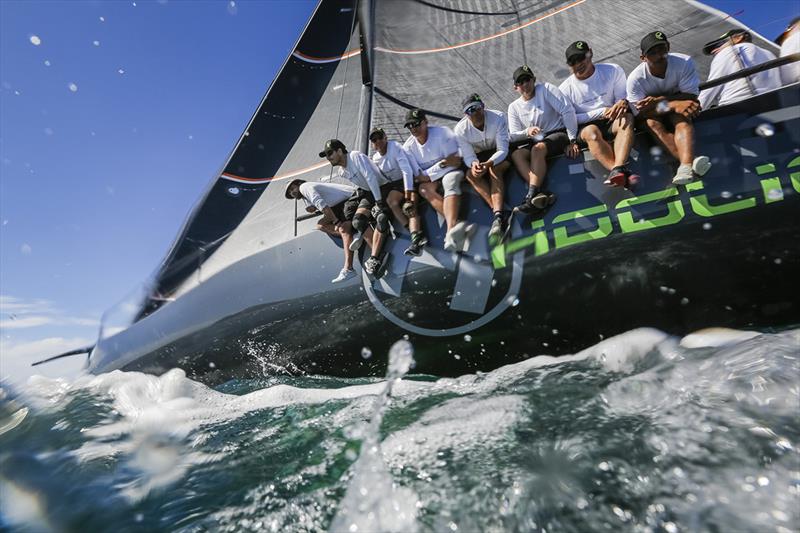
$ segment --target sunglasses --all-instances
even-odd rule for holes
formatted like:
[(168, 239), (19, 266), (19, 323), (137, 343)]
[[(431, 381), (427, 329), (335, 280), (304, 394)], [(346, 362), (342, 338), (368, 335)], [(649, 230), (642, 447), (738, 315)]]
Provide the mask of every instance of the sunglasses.
[(533, 78), (525, 76), (527, 77), (522, 78), (518, 80), (513, 84), (516, 86), (520, 86), (529, 81)]
[(483, 108), (483, 106), (479, 104), (477, 104), (471, 106), (464, 111), (466, 115), (472, 115)]
[(585, 60), (586, 56), (586, 52), (582, 54), (574, 55), (570, 57), (567, 61), (568, 66), (573, 66)]
[(330, 157), (334, 152), (333, 150), (327, 150), (324, 152), (326, 157)]
[(406, 123), (406, 128), (410, 130), (411, 129), (417, 128), (421, 126), (422, 121), (417, 121), (415, 122), (411, 122), (407, 124)]

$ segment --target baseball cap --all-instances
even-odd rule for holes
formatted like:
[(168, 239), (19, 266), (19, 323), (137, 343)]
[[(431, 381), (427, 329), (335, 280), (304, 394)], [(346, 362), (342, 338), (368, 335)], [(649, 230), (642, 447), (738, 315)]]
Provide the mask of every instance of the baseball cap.
[(292, 199), (292, 197), (289, 192), (292, 187), (296, 184), (300, 184), (305, 183), (305, 180), (297, 178), (296, 178), (292, 180), (287, 185), (285, 189), (285, 195), (286, 199)]
[(418, 108), (413, 108), (415, 109), (411, 109), (406, 113), (404, 125), (406, 127), (413, 123), (421, 122), (422, 120), (426, 120), (426, 115), (424, 111)]
[(385, 131), (380, 127), (374, 127), (370, 132), (368, 139), (372, 140), (373, 136), (377, 134), (378, 134), (380, 138), (385, 136)]
[(326, 157), (326, 152), (330, 151), (334, 151), (338, 149), (343, 149), (341, 150), (346, 151), (346, 147), (340, 140), (336, 139), (329, 139), (325, 144), (323, 150), (319, 153), (319, 157), (322, 158)]
[(705, 55), (711, 55), (713, 51), (726, 42), (732, 37), (737, 35), (744, 34), (748, 37), (746, 37), (749, 41), (750, 35), (746, 30), (740, 28), (736, 28), (728, 31), (719, 37), (709, 42), (704, 45), (702, 50)]
[(527, 77), (532, 78), (534, 77), (533, 71), (531, 69), (528, 65), (524, 65), (519, 67), (514, 71), (513, 78), (514, 83), (519, 83), (520, 79)]
[(462, 106), (462, 111), (465, 112), (471, 107), (476, 104), (483, 104), (481, 97), (476, 93), (472, 93), (465, 97), (461, 104)]
[(641, 51), (644, 56), (654, 47), (663, 44), (669, 44), (667, 37), (665, 33), (660, 31), (655, 31), (647, 34), (641, 41)]
[(579, 40), (574, 42), (568, 46), (565, 53), (566, 59), (568, 61), (574, 56), (582, 56), (591, 48), (587, 42)]

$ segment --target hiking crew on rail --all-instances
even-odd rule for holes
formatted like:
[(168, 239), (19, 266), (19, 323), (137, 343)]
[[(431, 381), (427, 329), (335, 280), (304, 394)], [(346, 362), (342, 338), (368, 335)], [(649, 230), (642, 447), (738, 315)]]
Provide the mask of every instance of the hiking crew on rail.
[[(633, 188), (641, 178), (627, 167), (634, 139), (634, 124), (649, 132), (679, 163), (672, 184), (685, 185), (707, 174), (712, 164), (706, 155), (695, 155), (693, 120), (703, 108), (731, 103), (800, 80), (799, 62), (780, 69), (768, 70), (700, 91), (698, 74), (691, 56), (671, 52), (667, 34), (656, 30), (642, 37), (640, 63), (627, 77), (621, 67), (612, 63), (593, 63), (593, 49), (583, 39), (567, 46), (565, 56), (571, 75), (558, 86), (538, 81), (529, 65), (520, 66), (512, 73), (513, 88), (520, 96), (508, 105), (507, 115), (486, 107), (480, 95), (471, 92), (461, 103), (462, 118), (453, 129), (429, 124), (424, 109), (410, 109), (403, 118), (410, 135), (403, 144), (388, 139), (383, 128), (374, 128), (369, 136), (374, 152), (372, 159), (357, 150), (348, 153), (342, 141), (331, 139), (319, 155), (341, 169), (341, 175), (357, 187), (339, 212), (317, 199), (333, 195), (339, 203), (345, 190), (318, 189), (296, 179), (286, 189), (287, 198), (303, 198), (311, 211), (314, 206), (325, 214), (317, 228), (344, 239), (345, 265), (335, 282), (352, 278), (352, 255), (366, 238), (373, 251), (364, 264), (365, 272), (379, 278), (388, 260), (382, 250), (391, 226), (389, 212), (409, 232), (410, 244), (404, 253), (419, 257), (427, 243), (418, 209), (420, 196), (446, 219), (445, 251), (465, 252), (477, 226), (460, 218), (462, 183), (465, 179), (492, 211), (493, 219), (487, 236), (492, 247), (508, 236), (504, 177), (512, 162), (529, 188), (514, 212), (540, 218), (557, 199), (546, 187), (547, 158), (562, 154), (577, 159), (583, 145), (607, 171), (605, 186)], [(709, 81), (776, 58), (774, 54), (751, 43), (751, 34), (743, 29), (733, 29), (704, 45), (703, 52), (713, 56)], [(800, 51), (800, 21), (795, 19), (778, 39), (782, 56)]]

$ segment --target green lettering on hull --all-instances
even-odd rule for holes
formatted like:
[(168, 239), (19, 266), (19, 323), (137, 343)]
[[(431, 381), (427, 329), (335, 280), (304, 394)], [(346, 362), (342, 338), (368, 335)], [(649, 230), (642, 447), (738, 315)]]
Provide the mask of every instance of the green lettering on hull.
[[(790, 180), (792, 185), (796, 192), (800, 193), (800, 171), (790, 173)], [(788, 163), (788, 168), (791, 169), (800, 166), (800, 156), (798, 156)]]
[(678, 196), (678, 190), (671, 186), (670, 188), (641, 196), (623, 200), (617, 204), (617, 218), (621, 228), (624, 233), (628, 233), (646, 230), (658, 227), (662, 227), (677, 223), (682, 220), (685, 214), (684, 209), (679, 198), (667, 203), (668, 213), (661, 217), (653, 219), (647, 219), (636, 222), (633, 218), (633, 213), (629, 211), (618, 211), (621, 209), (636, 205), (642, 204), (646, 202), (664, 200), (674, 196)]
[[(738, 211), (756, 206), (756, 198), (751, 198), (743, 199), (719, 205), (711, 205), (704, 193), (699, 195), (690, 197), (690, 205), (693, 211), (698, 215), (704, 217), (711, 217)], [(691, 192), (701, 190), (703, 190), (704, 186), (702, 181), (698, 181), (686, 185), (686, 189)]]
[[(613, 228), (609, 216), (602, 216), (597, 219), (598, 228), (594, 230), (570, 236), (567, 233), (567, 228), (563, 226), (554, 229), (555, 247), (558, 249), (580, 243), (605, 237), (611, 233)], [(604, 204), (590, 208), (577, 210), (559, 215), (553, 219), (553, 223), (564, 222), (601, 213), (607, 212), (608, 208)]]

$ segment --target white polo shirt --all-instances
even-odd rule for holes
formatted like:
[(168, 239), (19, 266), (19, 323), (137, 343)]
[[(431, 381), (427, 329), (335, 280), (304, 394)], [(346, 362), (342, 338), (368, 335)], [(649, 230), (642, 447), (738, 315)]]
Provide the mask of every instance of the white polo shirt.
[(543, 134), (566, 128), (567, 134), (570, 140), (575, 140), (577, 135), (577, 120), (571, 103), (555, 85), (545, 82), (535, 84), (534, 97), (527, 101), (520, 97), (508, 106), (508, 117), (510, 136), (510, 141), (520, 141), (528, 138), (527, 129), (534, 126), (540, 128)]
[(428, 176), (431, 181), (437, 181), (450, 172), (459, 168), (454, 166), (440, 167), (438, 163), (448, 156), (459, 152), (458, 144), (452, 130), (446, 127), (428, 125), (428, 137), (425, 144), (420, 144), (412, 134), (406, 141), (403, 147), (413, 160), (412, 165)]
[(300, 185), (299, 189), (306, 207), (314, 207), (321, 212), (326, 207), (332, 207), (348, 199), (355, 191), (355, 187), (347, 185), (334, 183), (306, 182)]
[(699, 94), (699, 79), (694, 62), (689, 55), (674, 53), (669, 53), (667, 59), (668, 63), (664, 79), (658, 78), (650, 73), (647, 63), (643, 61), (632, 71), (627, 80), (627, 99), (632, 105), (648, 96), (667, 96), (680, 93)]
[[(783, 42), (780, 49), (780, 57), (784, 57), (796, 53), (800, 53), (800, 29), (795, 29)], [(783, 85), (786, 85), (800, 81), (800, 62), (795, 62), (780, 66), (780, 73)]]
[[(742, 78), (702, 91), (699, 96), (700, 102), (703, 109), (708, 109), (716, 103), (723, 105), (731, 103), (777, 88), (781, 87), (780, 73), (777, 68), (750, 75), (747, 79)], [(711, 65), (708, 80), (713, 80), (774, 59), (775, 55), (751, 43), (740, 43), (735, 45), (726, 47), (714, 55)]]
[(414, 174), (412, 165), (409, 160), (409, 156), (401, 145), (397, 141), (391, 140), (387, 142), (387, 150), (385, 156), (376, 151), (372, 156), (372, 159), (375, 163), (383, 175), (391, 182), (402, 179), (404, 184), (404, 190), (409, 191), (414, 191)]
[(492, 150), (496, 151), (489, 159), (495, 166), (506, 159), (509, 149), (509, 143), (508, 124), (504, 113), (484, 108), (484, 126), (482, 131), (475, 127), (468, 116), (461, 119), (455, 127), (454, 132), (456, 136), (460, 152), (466, 166), (471, 166), (477, 159), (476, 153)]
[(378, 168), (368, 156), (357, 150), (353, 150), (347, 153), (347, 163), (346, 168), (341, 168), (339, 176), (349, 181), (359, 188), (371, 192), (375, 200), (381, 199), (380, 187), (388, 182)]
[(574, 107), (578, 124), (583, 124), (601, 118), (607, 109), (611, 107), (617, 102), (627, 97), (626, 82), (626, 77), (622, 68), (615, 64), (599, 63), (594, 65), (595, 71), (590, 77), (584, 80), (580, 80), (573, 74), (561, 83), (559, 89), (570, 101)]

